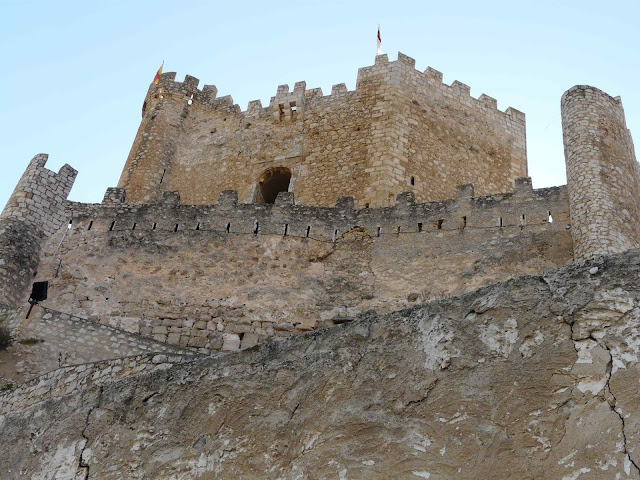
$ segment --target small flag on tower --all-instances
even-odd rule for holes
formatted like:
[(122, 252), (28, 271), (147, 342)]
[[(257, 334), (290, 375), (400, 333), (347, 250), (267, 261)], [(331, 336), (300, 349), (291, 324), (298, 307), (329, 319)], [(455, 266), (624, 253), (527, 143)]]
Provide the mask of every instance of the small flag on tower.
[(381, 39), (380, 26), (379, 24), (377, 35), (377, 55), (379, 55), (383, 54), (381, 46), (382, 42)]
[(161, 66), (158, 70), (154, 78), (153, 83), (156, 84), (159, 82), (159, 79), (163, 69), (164, 61), (163, 61)]

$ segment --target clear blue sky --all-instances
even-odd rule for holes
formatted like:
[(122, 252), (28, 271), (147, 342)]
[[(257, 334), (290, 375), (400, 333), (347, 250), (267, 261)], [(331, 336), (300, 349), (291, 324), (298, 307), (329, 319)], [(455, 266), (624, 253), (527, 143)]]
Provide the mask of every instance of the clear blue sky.
[(144, 95), (163, 59), (166, 72), (175, 70), (179, 81), (188, 73), (218, 87), (220, 96), (229, 94), (244, 110), (249, 100), (260, 99), (265, 106), (280, 84), (306, 80), (308, 88), (319, 87), (329, 94), (333, 84), (344, 82), (353, 90), (358, 68), (374, 63), (377, 24), (381, 23), (384, 52), (395, 60), (398, 50), (416, 59), (416, 67), (423, 71), (428, 65), (443, 72), (446, 84), (458, 80), (469, 85), (474, 98), (483, 93), (497, 98), (500, 110), (511, 106), (527, 113), (529, 172), (536, 188), (565, 183), (559, 101), (563, 92), (575, 84), (590, 84), (623, 99), (629, 129), (640, 143), (640, 1), (630, 1), (454, 1), (450, 2), (356, 1), (227, 2), (123, 1), (0, 1), (0, 208), (4, 205), (29, 160), (37, 153), (50, 153), (48, 167), (56, 171), (66, 162), (80, 171), (70, 198), (77, 201), (100, 202), (107, 187), (116, 185), (139, 124)]

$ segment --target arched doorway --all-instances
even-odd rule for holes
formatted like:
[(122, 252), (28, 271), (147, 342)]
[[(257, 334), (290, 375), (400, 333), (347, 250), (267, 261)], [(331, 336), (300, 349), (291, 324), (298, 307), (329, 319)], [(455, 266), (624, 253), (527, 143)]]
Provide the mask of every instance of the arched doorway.
[(255, 203), (266, 204), (273, 204), (275, 201), (278, 193), (288, 191), (291, 178), (291, 170), (285, 167), (277, 167), (269, 169), (262, 174), (259, 179), (256, 191), (256, 198)]

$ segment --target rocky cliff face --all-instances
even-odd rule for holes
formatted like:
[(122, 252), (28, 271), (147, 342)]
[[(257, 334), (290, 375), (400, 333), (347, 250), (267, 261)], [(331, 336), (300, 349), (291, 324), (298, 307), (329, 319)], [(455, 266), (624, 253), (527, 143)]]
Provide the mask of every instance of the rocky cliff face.
[[(73, 388), (65, 395), (52, 395), (13, 406), (0, 418), (1, 466), (4, 478), (61, 479), (165, 478), (170, 479), (432, 479), (615, 479), (640, 478), (640, 367), (640, 250), (583, 265), (569, 266), (541, 276), (522, 277), (461, 296), (381, 316), (363, 316), (355, 321), (244, 351), (156, 369), (120, 379)], [(9, 405), (21, 392), (15, 391), (0, 396), (0, 407)]]

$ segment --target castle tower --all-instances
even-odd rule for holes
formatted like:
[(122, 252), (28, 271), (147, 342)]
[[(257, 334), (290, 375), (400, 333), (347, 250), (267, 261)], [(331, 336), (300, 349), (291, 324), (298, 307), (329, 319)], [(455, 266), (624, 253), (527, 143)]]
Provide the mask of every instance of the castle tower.
[(328, 96), (318, 88), (307, 89), (305, 81), (296, 82), (291, 92), (288, 84), (280, 85), (266, 107), (258, 100), (251, 101), (244, 112), (228, 95), (216, 99), (217, 88), (210, 84), (198, 90), (198, 79), (187, 75), (184, 82), (175, 82), (175, 73), (162, 74), (158, 83), (150, 86), (143, 106), (142, 121), (118, 185), (126, 190), (128, 202), (139, 204), (157, 203), (165, 191), (177, 191), (185, 205), (213, 205), (224, 190), (237, 190), (240, 203), (272, 203), (279, 192), (295, 193), (296, 205), (332, 206), (340, 196), (353, 196), (357, 208), (391, 206), (399, 193), (412, 190), (418, 202), (455, 199), (457, 185), (473, 182), (478, 195), (513, 192), (514, 179), (527, 176), (525, 114), (511, 108), (499, 111), (496, 100), (484, 94), (473, 99), (469, 86), (455, 80), (450, 86), (443, 83), (441, 73), (430, 68), (423, 72), (416, 69), (414, 59), (399, 53), (397, 61), (390, 61), (386, 55), (377, 56), (373, 65), (359, 69), (355, 90), (348, 90), (345, 84), (334, 85)]
[(65, 213), (65, 204), (78, 172), (66, 164), (56, 173), (44, 167), (49, 155), (39, 153), (30, 162), (3, 211), (0, 217), (0, 304), (11, 307), (16, 307), (24, 300), (39, 263), (41, 243), (43, 239), (50, 236), (61, 227), (66, 220)]
[(631, 136), (626, 126), (624, 111), (619, 97), (614, 98), (596, 88), (588, 86), (574, 86), (562, 95), (561, 105), (564, 143), (575, 261), (581, 261), (601, 255), (617, 253), (640, 246), (640, 179)]
[(176, 152), (176, 141), (184, 121), (194, 100), (194, 95), (199, 93), (197, 88), (199, 81), (196, 77), (187, 76), (184, 82), (179, 84), (174, 81), (176, 73), (166, 73), (161, 76), (158, 84), (151, 84), (144, 102), (142, 112), (142, 120), (117, 187), (127, 189), (127, 200), (132, 203), (152, 203), (160, 199), (164, 184), (168, 181)]

